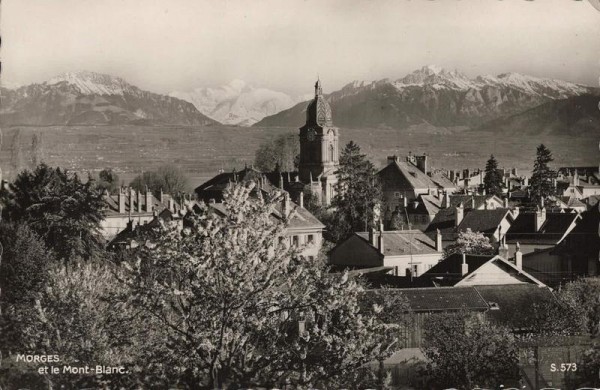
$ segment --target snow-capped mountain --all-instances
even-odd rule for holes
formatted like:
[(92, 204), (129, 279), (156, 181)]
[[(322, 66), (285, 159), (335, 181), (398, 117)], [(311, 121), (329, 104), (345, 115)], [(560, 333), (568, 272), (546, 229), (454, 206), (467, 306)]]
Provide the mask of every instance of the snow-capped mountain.
[(13, 89), (1, 88), (0, 122), (4, 125), (87, 125), (110, 124), (165, 124), (188, 125), (209, 125), (217, 123), (201, 113), (191, 104), (176, 98), (144, 91), (120, 78), (104, 74), (85, 71), (66, 73), (41, 84), (33, 84)]
[[(328, 95), (327, 99), (332, 106), (334, 123), (343, 127), (383, 127), (404, 128), (414, 124), (427, 123), (437, 126), (472, 126), (507, 115), (513, 115), (555, 99), (563, 99), (590, 93), (598, 93), (597, 89), (564, 81), (540, 78), (514, 73), (507, 73), (496, 76), (479, 76), (472, 79), (456, 70), (449, 71), (437, 66), (424, 67), (396, 80), (385, 79), (376, 81), (355, 81)], [(297, 126), (303, 123), (306, 101), (289, 109), (260, 121), (256, 126)]]
[(245, 81), (236, 79), (224, 86), (213, 88), (207, 87), (197, 88), (188, 92), (172, 92), (170, 96), (185, 100), (193, 104), (200, 112), (213, 119), (225, 124), (243, 126), (250, 126), (267, 116), (272, 115), (289, 108), (300, 101), (284, 93), (264, 88), (258, 88), (248, 85)]

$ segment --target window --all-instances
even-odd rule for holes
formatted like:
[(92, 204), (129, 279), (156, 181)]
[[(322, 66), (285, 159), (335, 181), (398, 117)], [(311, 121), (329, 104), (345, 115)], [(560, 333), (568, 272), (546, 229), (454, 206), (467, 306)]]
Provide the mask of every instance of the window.
[(412, 275), (413, 277), (417, 277), (419, 276), (418, 271), (418, 265), (413, 265), (411, 266), (412, 270)]
[(329, 161), (333, 161), (335, 160), (334, 147), (335, 146), (331, 145), (329, 147)]
[(401, 197), (401, 193), (399, 192), (394, 192), (394, 196), (395, 198), (399, 198)]
[(292, 243), (294, 246), (298, 246), (299, 244), (299, 237), (296, 235), (295, 234), (292, 238)]
[(314, 236), (313, 234), (309, 234), (307, 237), (307, 243), (310, 244), (314, 243)]

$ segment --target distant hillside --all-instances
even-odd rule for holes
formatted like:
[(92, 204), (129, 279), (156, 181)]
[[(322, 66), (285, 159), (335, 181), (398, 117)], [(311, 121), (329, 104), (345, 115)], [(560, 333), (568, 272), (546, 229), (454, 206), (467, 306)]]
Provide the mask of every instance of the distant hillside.
[[(593, 92), (593, 88), (558, 80), (543, 79), (514, 73), (508, 73), (497, 76), (482, 76), (472, 79), (456, 71), (449, 71), (433, 66), (427, 66), (395, 81), (387, 79), (373, 82), (353, 82), (326, 96), (333, 110), (334, 122), (337, 126), (349, 128), (375, 128), (379, 127), (402, 128), (415, 124), (426, 123), (439, 127), (460, 126), (477, 126), (487, 121), (508, 115), (513, 115), (547, 102), (557, 99), (561, 99)], [(289, 109), (263, 119), (255, 126), (301, 126), (305, 120), (305, 110), (308, 102), (303, 102)]]
[(588, 94), (548, 102), (519, 114), (491, 121), (481, 126), (479, 130), (492, 131), (499, 133), (535, 135), (548, 134), (578, 136), (595, 134), (600, 136), (600, 112), (599, 108), (600, 96)]
[(272, 90), (265, 88), (254, 87), (241, 80), (233, 80), (229, 84), (214, 88), (204, 87), (198, 88), (185, 92), (179, 91), (170, 93), (170, 96), (182, 99), (191, 103), (202, 113), (224, 124), (242, 126), (250, 126), (267, 116), (272, 115), (289, 108), (298, 102), (300, 98), (294, 98), (282, 92)]
[(89, 72), (78, 72), (61, 75), (41, 84), (33, 84), (15, 89), (0, 88), (0, 124), (5, 125), (33, 125), (37, 126), (60, 125), (105, 125), (134, 124), (211, 125), (219, 123), (203, 115), (190, 103), (179, 99), (142, 90), (117, 77)]

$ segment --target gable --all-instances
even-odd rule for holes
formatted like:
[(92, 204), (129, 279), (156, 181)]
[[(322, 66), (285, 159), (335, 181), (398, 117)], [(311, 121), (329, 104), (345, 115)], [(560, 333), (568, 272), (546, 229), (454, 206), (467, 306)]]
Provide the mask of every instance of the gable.
[(364, 268), (369, 267), (377, 267), (383, 265), (383, 257), (378, 250), (368, 243), (367, 241), (356, 235), (353, 235), (338, 245), (330, 252), (329, 261), (330, 264), (343, 266)]
[(535, 280), (534, 280), (525, 273), (521, 272), (498, 259), (494, 259), (482, 265), (475, 271), (468, 275), (455, 285), (456, 286), (498, 285), (526, 284), (527, 283), (537, 284)]

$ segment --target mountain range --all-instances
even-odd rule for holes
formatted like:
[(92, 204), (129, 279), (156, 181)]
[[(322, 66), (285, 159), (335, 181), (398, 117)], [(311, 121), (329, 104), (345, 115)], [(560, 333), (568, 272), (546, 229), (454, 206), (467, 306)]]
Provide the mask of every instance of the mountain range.
[[(520, 132), (533, 134), (554, 133), (580, 134), (591, 131), (600, 132), (600, 112), (597, 108), (600, 93), (599, 89), (564, 81), (540, 78), (514, 73), (470, 78), (455, 70), (450, 71), (434, 66), (426, 66), (397, 80), (386, 79), (375, 81), (355, 81), (325, 96), (332, 108), (335, 125), (344, 128), (383, 128), (436, 133), (452, 133), (451, 128), (469, 128), (484, 131)], [(187, 92), (173, 92), (168, 96), (145, 91), (118, 77), (90, 72), (72, 72), (55, 77), (45, 82), (14, 88), (0, 88), (0, 125), (98, 125), (121, 124), (154, 125), (187, 125), (202, 126), (223, 124), (241, 126), (272, 127), (300, 127), (305, 121), (305, 111), (311, 96), (295, 97), (265, 88), (252, 86), (241, 80), (235, 80), (221, 87), (200, 87)]]
[(179, 99), (142, 90), (118, 77), (85, 71), (66, 73), (43, 83), (36, 83), (14, 89), (0, 88), (0, 124), (5, 125), (37, 125), (41, 126), (56, 125), (94, 125), (139, 124), (150, 125), (161, 124), (184, 125), (215, 125), (219, 123), (199, 112), (191, 103)]
[[(388, 127), (401, 129), (413, 125), (425, 124), (442, 127), (459, 126), (477, 127), (489, 121), (518, 114), (535, 107), (551, 102), (589, 94), (598, 94), (598, 89), (565, 81), (540, 78), (514, 73), (507, 73), (496, 76), (479, 76), (475, 78), (469, 78), (456, 70), (450, 71), (434, 66), (426, 66), (402, 78), (395, 80), (385, 79), (371, 82), (355, 81), (326, 96), (334, 114), (334, 122), (337, 126), (351, 128), (363, 127), (368, 128)], [(302, 102), (289, 109), (267, 117), (255, 124), (255, 126), (296, 126), (304, 122), (307, 102)], [(573, 105), (566, 104), (567, 109)]]
[(311, 98), (307, 96), (294, 98), (282, 92), (272, 90), (265, 88), (256, 88), (241, 80), (236, 79), (221, 87), (200, 87), (187, 92), (173, 92), (168, 95), (193, 103), (192, 104), (201, 112), (213, 119), (227, 125), (246, 126), (251, 126), (264, 118), (289, 108), (300, 102)]

